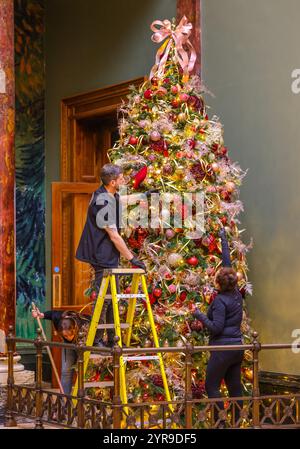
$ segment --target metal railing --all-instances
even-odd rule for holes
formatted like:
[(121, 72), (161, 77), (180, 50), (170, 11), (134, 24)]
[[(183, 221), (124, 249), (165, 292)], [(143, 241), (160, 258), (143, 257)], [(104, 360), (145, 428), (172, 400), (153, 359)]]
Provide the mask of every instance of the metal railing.
[[(128, 428), (141, 429), (148, 428), (175, 429), (218, 428), (221, 424), (229, 428), (248, 427), (256, 428), (267, 427), (300, 427), (300, 394), (276, 395), (260, 395), (259, 382), (259, 353), (263, 350), (273, 350), (290, 349), (296, 346), (291, 344), (261, 344), (258, 339), (258, 334), (254, 331), (251, 344), (210, 346), (193, 346), (189, 343), (183, 347), (141, 348), (120, 348), (117, 341), (113, 349), (84, 346), (83, 335), (80, 335), (78, 344), (51, 342), (45, 342), (42, 338), (40, 329), (37, 333), (37, 337), (33, 340), (17, 338), (12, 334), (12, 326), (7, 337), (8, 358), (7, 405), (5, 420), (6, 427), (16, 426), (15, 416), (23, 416), (35, 420), (35, 428), (43, 428), (45, 424), (70, 428), (96, 428), (111, 429)], [(185, 358), (185, 396), (175, 401), (160, 401), (122, 404), (120, 396), (120, 355), (139, 354), (155, 354), (159, 352), (164, 353), (182, 353)], [(247, 350), (253, 353), (253, 374), (252, 395), (235, 398), (228, 397), (211, 399), (206, 398), (194, 399), (192, 392), (192, 380), (193, 354), (202, 351), (231, 351), (234, 350)], [(74, 349), (77, 353), (78, 396), (67, 395), (43, 388), (42, 379), (42, 360), (43, 350), (45, 346)], [(112, 400), (107, 402), (85, 396), (84, 361), (84, 351), (102, 354), (106, 352), (113, 357), (113, 391)], [(14, 381), (14, 365), (13, 356), (16, 343), (30, 343), (36, 347), (36, 380), (34, 386), (16, 385)], [(226, 401), (226, 408), (219, 405)]]

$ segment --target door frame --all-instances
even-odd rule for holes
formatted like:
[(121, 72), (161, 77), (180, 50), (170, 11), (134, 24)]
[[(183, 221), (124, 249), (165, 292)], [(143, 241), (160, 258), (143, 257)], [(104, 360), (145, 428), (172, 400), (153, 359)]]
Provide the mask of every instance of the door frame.
[(99, 117), (110, 114), (116, 113), (122, 101), (130, 92), (130, 86), (138, 87), (145, 82), (146, 77), (140, 77), (122, 83), (109, 86), (89, 92), (65, 98), (61, 102), (61, 153), (60, 170), (62, 182), (70, 182), (75, 181), (74, 176), (74, 163), (76, 156), (76, 121), (86, 118)]

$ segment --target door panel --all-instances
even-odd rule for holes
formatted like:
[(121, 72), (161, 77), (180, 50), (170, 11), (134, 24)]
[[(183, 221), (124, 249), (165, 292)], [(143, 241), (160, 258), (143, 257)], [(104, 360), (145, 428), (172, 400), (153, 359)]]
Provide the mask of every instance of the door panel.
[(99, 186), (99, 184), (89, 183), (58, 183), (52, 183), (52, 206), (53, 210), (52, 219), (52, 263), (53, 309), (59, 309), (78, 310), (88, 303), (88, 299), (84, 295), (84, 291), (89, 287), (91, 280), (91, 271), (88, 263), (83, 263), (74, 258), (85, 222), (88, 207), (92, 194)]

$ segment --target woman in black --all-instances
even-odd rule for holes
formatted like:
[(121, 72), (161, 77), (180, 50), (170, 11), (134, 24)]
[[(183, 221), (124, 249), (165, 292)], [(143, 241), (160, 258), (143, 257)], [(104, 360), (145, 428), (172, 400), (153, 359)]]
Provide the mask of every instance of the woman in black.
[[(216, 275), (216, 283), (219, 293), (209, 307), (206, 315), (197, 309), (194, 313), (195, 317), (202, 322), (205, 327), (209, 330), (210, 336), (209, 345), (237, 345), (242, 344), (242, 335), (240, 330), (243, 313), (243, 298), (237, 287), (237, 274), (231, 267), (229, 247), (226, 238), (225, 232), (222, 228), (221, 234), (223, 266)], [(212, 351), (208, 364), (206, 374), (206, 390), (209, 398), (216, 398), (221, 397), (220, 390), (221, 383), (224, 378), (230, 397), (238, 397), (242, 396), (241, 374), (241, 364), (243, 360), (243, 350), (237, 350), (235, 351)], [(237, 421), (239, 418), (239, 412), (238, 407), (235, 407), (235, 416)], [(218, 406), (222, 411), (224, 408), (224, 402), (218, 402)], [(219, 419), (217, 413), (215, 413), (215, 420)], [(225, 424), (221, 422), (221, 426)], [(240, 406), (243, 404), (239, 402)]]
[[(32, 316), (35, 318), (39, 317), (44, 319), (51, 320), (55, 329), (64, 342), (75, 344), (77, 341), (79, 330), (83, 328), (84, 325), (89, 325), (90, 321), (90, 316), (86, 315), (81, 315), (72, 311), (46, 311), (43, 313), (38, 310), (32, 310)], [(74, 366), (77, 360), (77, 352), (73, 349), (62, 348), (61, 380), (62, 386), (65, 394), (70, 394), (72, 389), (74, 370)]]

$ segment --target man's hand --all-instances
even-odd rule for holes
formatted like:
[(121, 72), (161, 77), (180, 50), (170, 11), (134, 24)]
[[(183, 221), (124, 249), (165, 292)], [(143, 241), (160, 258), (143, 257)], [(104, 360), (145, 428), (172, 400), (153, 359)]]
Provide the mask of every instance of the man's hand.
[(130, 261), (131, 264), (146, 271), (146, 267), (145, 264), (136, 257), (134, 256)]

